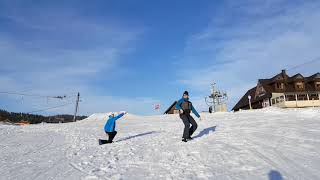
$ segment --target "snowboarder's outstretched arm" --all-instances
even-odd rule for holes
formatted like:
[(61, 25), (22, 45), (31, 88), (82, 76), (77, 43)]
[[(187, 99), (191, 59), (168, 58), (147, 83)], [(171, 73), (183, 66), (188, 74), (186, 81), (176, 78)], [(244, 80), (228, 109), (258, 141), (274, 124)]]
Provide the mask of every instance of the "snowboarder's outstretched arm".
[(199, 114), (193, 106), (192, 104), (192, 109), (191, 109), (194, 114), (199, 118), (200, 118), (200, 115)]
[(122, 113), (117, 116), (113, 118), (115, 118), (115, 120), (117, 120), (124, 116), (126, 113)]

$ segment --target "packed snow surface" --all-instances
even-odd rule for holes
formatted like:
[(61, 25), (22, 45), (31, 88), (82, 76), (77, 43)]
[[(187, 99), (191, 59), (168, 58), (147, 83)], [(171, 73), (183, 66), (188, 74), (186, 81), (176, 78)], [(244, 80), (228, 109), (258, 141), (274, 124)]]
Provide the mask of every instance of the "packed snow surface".
[(199, 127), (194, 135), (194, 140), (186, 143), (180, 141), (184, 125), (177, 115), (142, 116), (128, 115), (118, 121), (117, 127), (118, 133), (115, 139), (116, 143), (98, 146), (98, 138), (106, 138), (103, 129), (108, 113), (95, 114), (84, 120), (73, 123), (61, 124), (43, 124), (24, 126), (0, 125), (0, 179), (55, 179), (59, 180), (72, 179), (211, 179), (254, 179), (269, 179), (273, 180), (290, 179), (297, 179), (316, 180), (320, 178), (320, 109), (283, 109), (269, 108), (261, 110), (245, 111), (233, 113), (202, 114), (203, 121), (198, 122)]

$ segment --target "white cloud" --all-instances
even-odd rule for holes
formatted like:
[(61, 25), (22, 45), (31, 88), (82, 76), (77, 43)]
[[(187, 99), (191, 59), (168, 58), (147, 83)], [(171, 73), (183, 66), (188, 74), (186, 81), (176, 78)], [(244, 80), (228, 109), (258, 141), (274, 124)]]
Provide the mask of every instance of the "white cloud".
[[(320, 17), (320, 3), (316, 2), (300, 4), (295, 6), (287, 4), (285, 7), (279, 7), (279, 0), (274, 4), (260, 4), (254, 3), (242, 5), (236, 4), (226, 11), (233, 15), (234, 19), (230, 19), (225, 13), (214, 16), (213, 21), (202, 31), (193, 35), (186, 43), (185, 54), (182, 61), (187, 64), (192, 64), (188, 68), (184, 68), (183, 72), (178, 72), (184, 76), (179, 76), (179, 82), (202, 94), (207, 93), (211, 81), (216, 81), (218, 85), (229, 92), (230, 98), (229, 107), (233, 106), (240, 97), (250, 88), (254, 86), (258, 78), (269, 78), (284, 69), (289, 68), (320, 56), (318, 48), (320, 45), (320, 26), (317, 22)], [(318, 72), (320, 63), (303, 66), (292, 71), (288, 71), (291, 75), (298, 72), (308, 75)]]
[(85, 96), (81, 105), (87, 115), (93, 112), (101, 112), (118, 111), (122, 111), (120, 110), (131, 112), (129, 113), (146, 114), (150, 114), (155, 113), (154, 109), (154, 105), (160, 101), (155, 99), (142, 97), (130, 98), (121, 97), (105, 96)]
[[(100, 85), (93, 85), (92, 81), (96, 81), (100, 79), (114, 79), (110, 75), (118, 66), (120, 61), (124, 61), (121, 57), (131, 52), (137, 44), (137, 42), (144, 31), (140, 26), (134, 26), (126, 27), (125, 22), (108, 19), (106, 18), (102, 20), (92, 19), (82, 15), (77, 9), (73, 8), (64, 9), (52, 7), (47, 7), (43, 8), (37, 7), (24, 8), (19, 4), (8, 2), (5, 8), (0, 8), (0, 17), (9, 21), (9, 24), (14, 24), (13, 32), (9, 32), (5, 30), (0, 30), (0, 60), (1, 64), (0, 69), (0, 91), (21, 92), (28, 94), (50, 95), (52, 96), (68, 94), (76, 95), (77, 92), (81, 92), (83, 100), (80, 104), (80, 114), (90, 114), (95, 112), (125, 110), (145, 114), (152, 112), (152, 105), (155, 100), (151, 98), (136, 98), (105, 96), (111, 92), (99, 92)], [(31, 97), (13, 96), (0, 94), (1, 101), (0, 104), (4, 105), (7, 110), (28, 112), (39, 109), (43, 109), (71, 102), (75, 102), (75, 97), (65, 100), (61, 100)], [(72, 113), (74, 109), (74, 104), (61, 108), (44, 112), (59, 113)]]

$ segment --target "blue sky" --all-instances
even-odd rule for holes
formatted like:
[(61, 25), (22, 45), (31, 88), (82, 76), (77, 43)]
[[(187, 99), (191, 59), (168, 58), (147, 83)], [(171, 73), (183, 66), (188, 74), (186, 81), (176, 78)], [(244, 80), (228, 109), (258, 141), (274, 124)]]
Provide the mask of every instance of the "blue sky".
[[(154, 114), (153, 105), (160, 102), (163, 111), (175, 100), (179, 99), (184, 90), (189, 90), (195, 106), (201, 111), (207, 109), (203, 97), (210, 93), (209, 82), (216, 81), (219, 87), (229, 93), (229, 107), (233, 106), (246, 90), (254, 86), (259, 78), (267, 78), (279, 72), (284, 68), (289, 68), (320, 56), (318, 48), (320, 44), (320, 26), (318, 22), (320, 15), (320, 2), (290, 0), (250, 1), (149, 1), (145, 0), (137, 1), (129, 0), (121, 1), (31, 1), (0, 0), (0, 91), (19, 92), (43, 95), (59, 95), (81, 93), (80, 114), (125, 110), (137, 114)], [(0, 94), (0, 107), (7, 110), (28, 112), (74, 101), (74, 97), (63, 100), (17, 96)], [(288, 72), (291, 75), (298, 72), (309, 75), (319, 71), (319, 63), (315, 63)], [(43, 112), (44, 113), (73, 113), (74, 106), (70, 106)]]

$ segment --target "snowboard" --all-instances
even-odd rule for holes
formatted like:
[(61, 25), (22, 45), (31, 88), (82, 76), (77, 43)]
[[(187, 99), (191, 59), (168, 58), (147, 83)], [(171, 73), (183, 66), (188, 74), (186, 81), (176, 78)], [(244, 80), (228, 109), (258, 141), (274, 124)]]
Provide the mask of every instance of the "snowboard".
[(99, 144), (100, 145), (107, 144), (111, 144), (112, 142), (107, 141), (109, 140), (100, 139), (98, 140)]

